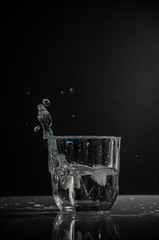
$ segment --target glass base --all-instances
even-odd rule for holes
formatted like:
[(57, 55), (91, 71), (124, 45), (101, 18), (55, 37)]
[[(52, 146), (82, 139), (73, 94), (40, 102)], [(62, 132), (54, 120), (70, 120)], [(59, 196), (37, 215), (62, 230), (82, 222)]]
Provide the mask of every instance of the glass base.
[(66, 212), (73, 212), (80, 211), (78, 212), (85, 211), (109, 211), (112, 207), (113, 206), (116, 199), (118, 195), (118, 190), (117, 188), (112, 198), (106, 201), (101, 202), (99, 201), (85, 200), (87, 201), (80, 201), (76, 200), (73, 206), (72, 204), (71, 206), (70, 202), (66, 201), (63, 201), (58, 197), (57, 196), (54, 198), (57, 206), (61, 211)]

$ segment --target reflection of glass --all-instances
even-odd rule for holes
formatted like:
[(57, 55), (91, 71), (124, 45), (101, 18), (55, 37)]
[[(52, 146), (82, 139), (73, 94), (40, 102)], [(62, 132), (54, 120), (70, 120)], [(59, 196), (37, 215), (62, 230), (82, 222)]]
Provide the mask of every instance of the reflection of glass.
[(65, 211), (86, 210), (84, 211), (101, 210), (110, 210), (114, 203), (118, 194), (119, 161), (120, 157), (120, 137), (92, 136), (53, 136), (55, 137), (48, 140), (49, 160), (49, 168), (51, 175), (53, 194), (56, 203), (60, 210)]
[(55, 220), (53, 226), (53, 231), (52, 240), (100, 240), (105, 239), (110, 240), (118, 240), (119, 238), (119, 234), (118, 227), (110, 216), (104, 214), (100, 215), (92, 213), (84, 212), (86, 213), (70, 214), (58, 214), (58, 215)]

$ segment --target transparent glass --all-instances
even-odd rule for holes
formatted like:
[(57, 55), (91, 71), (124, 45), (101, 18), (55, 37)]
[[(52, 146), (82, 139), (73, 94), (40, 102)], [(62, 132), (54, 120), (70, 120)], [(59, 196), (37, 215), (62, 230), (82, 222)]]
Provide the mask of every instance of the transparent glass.
[(121, 137), (93, 136), (56, 136), (53, 138), (49, 138), (48, 141), (49, 165), (49, 170), (51, 174), (51, 180), (53, 195), (56, 204), (61, 211), (93, 211), (110, 210), (115, 201), (119, 191), (119, 179), (120, 157), (120, 147)]

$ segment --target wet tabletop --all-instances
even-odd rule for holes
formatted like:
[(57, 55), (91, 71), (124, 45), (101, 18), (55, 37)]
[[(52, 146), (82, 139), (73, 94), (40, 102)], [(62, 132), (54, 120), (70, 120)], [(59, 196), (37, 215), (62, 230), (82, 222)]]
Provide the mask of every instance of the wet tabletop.
[(87, 212), (72, 214), (63, 214), (57, 209), (51, 196), (4, 197), (0, 197), (0, 229), (1, 239), (33, 239), (62, 239), (71, 240), (75, 239), (77, 240), (120, 239), (153, 239), (154, 237), (159, 240), (159, 195), (119, 195), (111, 211), (109, 212)]

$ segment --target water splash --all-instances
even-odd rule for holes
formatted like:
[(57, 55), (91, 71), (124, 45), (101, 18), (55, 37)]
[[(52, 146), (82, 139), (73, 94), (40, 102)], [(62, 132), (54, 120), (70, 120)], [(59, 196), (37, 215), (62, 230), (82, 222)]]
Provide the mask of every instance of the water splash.
[(40, 126), (36, 126), (34, 129), (34, 132), (38, 132), (40, 130)]
[(48, 139), (49, 137), (52, 138), (54, 136), (53, 133), (52, 129), (50, 128), (52, 125), (52, 118), (50, 114), (46, 108), (43, 104), (39, 104), (37, 107), (38, 109), (38, 113), (37, 117), (39, 122), (41, 123), (43, 130), (43, 137), (44, 139)]
[(43, 99), (43, 105), (46, 107), (50, 106), (51, 103), (49, 99)]
[(74, 88), (70, 88), (70, 93), (75, 93), (75, 89)]

